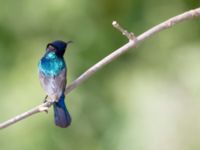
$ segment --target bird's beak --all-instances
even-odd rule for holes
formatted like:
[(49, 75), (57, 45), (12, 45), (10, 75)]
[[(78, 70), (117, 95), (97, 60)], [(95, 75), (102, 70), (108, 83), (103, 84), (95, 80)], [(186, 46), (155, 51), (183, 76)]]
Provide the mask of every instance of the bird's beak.
[(66, 44), (69, 44), (74, 42), (70, 40), (71, 41), (67, 41)]

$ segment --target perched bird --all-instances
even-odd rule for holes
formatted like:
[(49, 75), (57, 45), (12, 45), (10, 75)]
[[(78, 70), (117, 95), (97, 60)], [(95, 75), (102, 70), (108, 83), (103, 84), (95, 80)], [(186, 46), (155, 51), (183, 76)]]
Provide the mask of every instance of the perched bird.
[(51, 101), (55, 103), (53, 104), (54, 108), (54, 114), (55, 124), (60, 127), (63, 128), (68, 127), (71, 123), (71, 118), (69, 113), (65, 104), (65, 97), (64, 93), (66, 85), (66, 81), (67, 67), (64, 59), (63, 56), (65, 52), (67, 45), (72, 42), (71, 41), (65, 42), (58, 40), (48, 44), (44, 56), (40, 59), (39, 64), (39, 77), (41, 85), (45, 91), (47, 95), (47, 101)]

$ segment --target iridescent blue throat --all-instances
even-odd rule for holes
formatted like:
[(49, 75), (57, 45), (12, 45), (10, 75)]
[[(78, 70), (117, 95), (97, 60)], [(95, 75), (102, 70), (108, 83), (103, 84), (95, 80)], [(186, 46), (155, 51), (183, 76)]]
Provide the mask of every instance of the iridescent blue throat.
[(59, 57), (54, 53), (56, 52), (50, 52), (44, 55), (44, 56), (39, 63), (39, 70), (46, 76), (50, 76), (52, 77), (58, 75), (62, 70), (63, 69), (66, 67), (64, 59)]

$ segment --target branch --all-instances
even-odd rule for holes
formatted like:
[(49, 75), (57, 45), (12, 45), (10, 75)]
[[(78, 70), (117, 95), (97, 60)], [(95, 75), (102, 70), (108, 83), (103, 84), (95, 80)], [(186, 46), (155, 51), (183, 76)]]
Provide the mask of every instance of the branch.
[[(138, 36), (136, 38), (133, 33), (129, 33), (128, 31), (124, 29), (115, 21), (113, 21), (113, 26), (119, 30), (124, 35), (129, 39), (129, 42), (116, 50), (104, 58), (87, 70), (75, 80), (70, 85), (66, 87), (65, 94), (69, 93), (82, 83), (99, 70), (109, 63), (113, 61), (121, 55), (130, 49), (134, 48), (140, 43), (151, 36), (161, 31), (171, 27), (178, 23), (182, 22), (183, 21), (192, 19), (200, 16), (200, 8), (196, 8), (198, 9), (191, 10), (171, 18), (157, 25)], [(0, 123), (0, 129), (6, 128), (7, 127), (13, 124), (34, 114), (41, 112), (46, 111), (51, 107), (53, 103), (51, 102), (46, 102), (44, 103), (39, 105), (32, 109), (25, 112), (2, 123)]]

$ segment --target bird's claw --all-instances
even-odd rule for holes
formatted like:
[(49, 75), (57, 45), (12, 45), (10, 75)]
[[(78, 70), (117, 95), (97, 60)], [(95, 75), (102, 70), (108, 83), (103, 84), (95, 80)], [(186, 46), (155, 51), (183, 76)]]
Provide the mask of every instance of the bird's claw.
[(43, 103), (46, 103), (47, 101), (48, 95), (46, 95), (43, 101)]
[(54, 98), (48, 97), (50, 96), (46, 95), (43, 101), (43, 103), (49, 102), (50, 103), (54, 103), (55, 102)]

